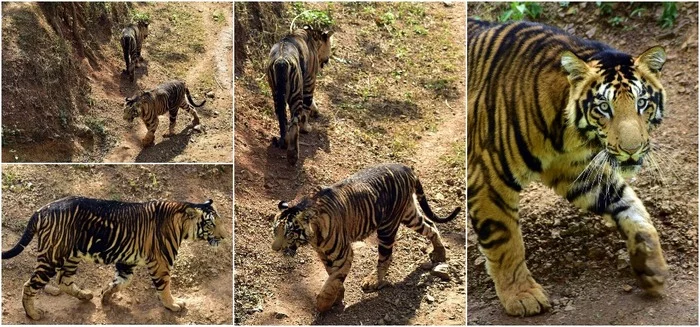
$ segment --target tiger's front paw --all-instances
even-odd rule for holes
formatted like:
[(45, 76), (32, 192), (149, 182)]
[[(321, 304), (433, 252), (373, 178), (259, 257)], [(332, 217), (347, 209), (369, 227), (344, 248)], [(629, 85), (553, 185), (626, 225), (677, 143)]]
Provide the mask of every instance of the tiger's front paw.
[(92, 299), (93, 298), (93, 294), (89, 291), (84, 290), (80, 290), (77, 294), (76, 297), (81, 300), (84, 301), (88, 301)]
[(509, 288), (503, 291), (499, 295), (501, 301), (505, 309), (507, 314), (514, 316), (532, 316), (543, 312), (551, 308), (551, 307), (544, 289), (530, 277), (526, 282), (519, 284), (514, 284)]
[(181, 311), (185, 306), (185, 302), (181, 300), (174, 298), (173, 297), (173, 302), (169, 304), (165, 303), (164, 304), (166, 307), (167, 308), (172, 311), (177, 312)]
[(39, 320), (43, 317), (43, 313), (39, 310), (34, 307), (34, 303), (33, 298), (28, 298), (24, 297), (23, 300), (23, 306), (25, 310), (26, 315), (32, 319), (33, 320)]
[(389, 282), (385, 280), (378, 281), (377, 278), (377, 273), (375, 272), (364, 278), (361, 286), (362, 290), (366, 293), (374, 292), (390, 284), (389, 283)]
[(663, 292), (665, 281), (669, 274), (669, 270), (662, 253), (658, 237), (656, 233), (644, 232), (637, 232), (631, 246), (629, 247), (630, 261), (633, 270), (639, 281), (641, 287), (647, 292), (652, 295), (658, 296)]

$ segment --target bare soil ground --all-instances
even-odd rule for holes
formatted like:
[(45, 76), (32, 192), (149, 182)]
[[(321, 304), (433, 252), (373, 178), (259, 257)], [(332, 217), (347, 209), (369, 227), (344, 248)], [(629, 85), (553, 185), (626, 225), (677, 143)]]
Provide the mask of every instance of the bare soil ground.
[(229, 237), (223, 240), (217, 248), (210, 247), (205, 241), (183, 243), (174, 265), (171, 284), (173, 296), (186, 301), (185, 310), (177, 313), (170, 311), (161, 304), (145, 267), (138, 267), (130, 285), (114, 296), (110, 304), (101, 304), (100, 292), (114, 277), (114, 265), (100, 265), (89, 262), (80, 263), (75, 281), (96, 295), (91, 301), (83, 302), (65, 294), (54, 296), (42, 291), (37, 295), (36, 306), (44, 312), (44, 318), (38, 322), (26, 317), (22, 304), (22, 286), (30, 277), (36, 263), (36, 237), (18, 257), (2, 261), (2, 324), (232, 324), (232, 196), (232, 167), (215, 165), (140, 166), (108, 165), (93, 166), (87, 165), (4, 165), (2, 176), (2, 249), (9, 249), (19, 240), (33, 212), (47, 203), (69, 195), (79, 195), (124, 201), (140, 202), (155, 199), (170, 199), (200, 203), (211, 197), (222, 219), (221, 223)]
[[(551, 324), (696, 325), (698, 321), (698, 221), (698, 107), (697, 88), (698, 7), (696, 3), (679, 3), (678, 23), (670, 30), (661, 29), (656, 23), (661, 5), (651, 6), (639, 17), (630, 18), (617, 28), (607, 22), (616, 15), (625, 17), (631, 11), (622, 5), (614, 7), (612, 16), (599, 15), (596, 4), (571, 4), (569, 8), (561, 8), (558, 3), (543, 4), (543, 16), (539, 21), (566, 29), (577, 35), (605, 42), (635, 56), (658, 43), (666, 48), (668, 59), (663, 69), (662, 77), (668, 98), (666, 117), (660, 128), (651, 135), (660, 149), (657, 154), (664, 160), (658, 173), (648, 166), (630, 183), (646, 206), (659, 232), (663, 250), (671, 270), (664, 298), (650, 298), (638, 287), (630, 267), (625, 245), (614, 229), (605, 227), (602, 217), (583, 213), (540, 184), (535, 183), (523, 192), (520, 204), (521, 224), (524, 236), (528, 266), (535, 277), (548, 291), (553, 308), (550, 312), (527, 318), (510, 317), (505, 314), (485, 269), (484, 260), (477, 247), (476, 235), (470, 227), (468, 234), (468, 324)], [(494, 20), (502, 11), (498, 5), (469, 3), (468, 16)]]
[[(270, 140), (278, 131), (272, 99), (264, 78), (264, 55), (253, 56), (235, 71), (242, 73), (235, 79), (235, 199), (235, 323), (276, 325), (315, 324), (410, 324), (463, 325), (465, 321), (464, 259), (465, 255), (465, 215), (438, 227), (448, 248), (451, 281), (442, 281), (420, 266), (428, 262), (429, 241), (404, 227), (400, 229), (388, 278), (394, 284), (376, 293), (364, 294), (359, 282), (376, 267), (377, 253), (376, 235), (354, 245), (355, 256), (352, 269), (346, 281), (345, 307), (320, 316), (315, 309), (315, 297), (328, 275), (311, 247), (300, 248), (296, 257), (290, 258), (271, 250), (272, 235), (271, 222), (280, 200), (299, 199), (318, 185), (330, 185), (367, 166), (383, 162), (400, 162), (412, 165), (423, 183), (430, 204), (439, 215), (445, 215), (456, 206), (464, 206), (465, 172), (464, 43), (465, 7), (459, 3), (449, 6), (439, 3), (316, 3), (303, 5), (313, 9), (331, 11), (335, 22), (334, 58), (317, 79), (316, 97), (322, 116), (312, 122), (314, 131), (301, 137), (300, 161), (294, 168), (287, 165), (284, 151), (270, 146)], [(276, 29), (265, 30), (280, 39), (295, 13), (285, 13)], [(265, 54), (273, 44), (249, 44)]]
[[(91, 65), (86, 58), (79, 63), (87, 74), (87, 103), (79, 106), (88, 108), (76, 119), (87, 135), (56, 135), (56, 139), (38, 139), (28, 142), (3, 144), (3, 162), (232, 162), (232, 3), (190, 2), (133, 3), (132, 10), (150, 17), (149, 35), (144, 44), (142, 52), (145, 62), (136, 72), (136, 82), (132, 83), (121, 73), (124, 68), (121, 46), (119, 42), (121, 26), (114, 27), (111, 39), (99, 45), (99, 52), (106, 56), (98, 65)], [(206, 99), (207, 103), (198, 110), (204, 131), (198, 132), (189, 127), (192, 118), (186, 111), (179, 110), (175, 136), (168, 138), (161, 137), (167, 131), (168, 115), (161, 116), (154, 146), (143, 148), (140, 142), (147, 130), (140, 118), (130, 124), (122, 119), (124, 98), (134, 96), (138, 91), (151, 89), (171, 79), (180, 79), (186, 82), (196, 102)], [(12, 33), (26, 33), (20, 29), (35, 28), (35, 25), (18, 25), (6, 13), (21, 10), (36, 12), (36, 4), (3, 3), (4, 29), (3, 36), (5, 41), (14, 39)], [(32, 60), (31, 55), (12, 42), (2, 48), (8, 53), (25, 55), (27, 60)], [(34, 112), (19, 105), (3, 106), (3, 118), (9, 111)], [(14, 130), (8, 125), (4, 135), (11, 133), (17, 138), (30, 131)], [(28, 119), (67, 119), (63, 117), (45, 117), (41, 113)], [(8, 103), (22, 103), (20, 99), (8, 99)], [(75, 60), (80, 58), (61, 58), (61, 60)], [(27, 92), (43, 92), (43, 90), (27, 90)], [(213, 98), (204, 96), (213, 91)]]

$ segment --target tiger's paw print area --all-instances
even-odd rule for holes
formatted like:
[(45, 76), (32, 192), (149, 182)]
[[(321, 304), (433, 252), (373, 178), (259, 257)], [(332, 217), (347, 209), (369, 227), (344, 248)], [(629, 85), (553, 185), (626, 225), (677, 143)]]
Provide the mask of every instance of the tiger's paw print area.
[[(235, 323), (259, 325), (365, 325), (390, 324), (465, 325), (465, 213), (461, 212), (449, 222), (435, 224), (442, 241), (432, 235), (434, 244), (444, 244), (444, 252), (439, 249), (431, 262), (432, 243), (428, 233), (422, 235), (404, 226), (399, 227), (393, 248), (393, 258), (382, 281), (378, 283), (378, 242), (376, 232), (352, 245), (353, 259), (347, 274), (327, 283), (329, 272), (310, 244), (296, 248), (296, 256), (286, 256), (272, 249), (273, 223), (280, 200), (289, 201), (290, 208), (319, 187), (333, 185), (362, 170), (382, 163), (397, 162), (411, 167), (422, 184), (427, 201), (435, 215), (446, 218), (456, 207), (465, 207), (465, 74), (464, 27), (466, 23), (464, 2), (444, 3), (238, 3), (234, 4), (235, 44), (235, 63), (235, 218)], [(295, 25), (300, 29), (311, 20), (331, 24), (332, 38), (331, 56), (316, 77), (313, 100), (319, 116), (308, 110), (309, 133), (298, 133), (298, 157), (293, 166), (288, 161), (288, 151), (272, 144), (271, 139), (281, 137), (272, 94), (266, 78), (269, 51), (290, 29), (290, 23), (298, 14)]]
[[(24, 283), (29, 280), (37, 265), (39, 233), (17, 256), (2, 260), (2, 324), (212, 324), (232, 324), (233, 287), (232, 250), (232, 167), (224, 165), (32, 165), (4, 165), (2, 175), (2, 249), (7, 251), (15, 246), (22, 236), (34, 213), (46, 205), (63, 198), (76, 195), (110, 201), (133, 202), (146, 202), (152, 200), (184, 201), (200, 204), (211, 198), (217, 215), (216, 224), (220, 230), (212, 235), (223, 235), (216, 247), (210, 245), (208, 236), (193, 240), (189, 238), (180, 244), (173, 266), (169, 271), (170, 293), (161, 300), (147, 266), (136, 266), (94, 263), (95, 257), (83, 258), (73, 276), (63, 275), (63, 283), (59, 284), (60, 271), (33, 297), (23, 299)], [(80, 210), (88, 210), (87, 202), (78, 202)]]
[[(505, 297), (509, 302), (503, 304), (487, 271), (489, 261), (480, 253), (478, 235), (469, 222), (467, 245), (468, 325), (507, 325), (511, 324), (578, 325), (696, 325), (698, 321), (698, 234), (698, 183), (697, 141), (698, 137), (697, 77), (698, 69), (698, 3), (677, 3), (677, 19), (671, 27), (663, 28), (658, 22), (663, 12), (663, 6), (640, 6), (636, 4), (620, 3), (608, 8), (592, 2), (584, 4), (541, 3), (538, 18), (528, 16), (528, 20), (557, 27), (581, 38), (600, 41), (626, 53), (637, 55), (658, 44), (665, 48), (667, 59), (660, 77), (668, 97), (663, 122), (649, 135), (658, 166), (646, 161), (637, 176), (627, 180), (647, 210), (659, 236), (642, 229), (622, 236), (615, 227), (607, 227), (602, 216), (583, 212), (543, 184), (532, 183), (521, 191), (518, 208), (527, 268), (548, 297), (549, 310), (540, 310), (547, 299), (518, 290)], [(497, 22), (500, 16), (509, 9), (506, 4), (470, 2), (467, 7), (467, 17)], [(489, 242), (502, 234), (492, 233)], [(507, 284), (513, 277), (507, 276), (502, 278)], [(653, 296), (663, 289), (662, 296)]]
[[(192, 2), (160, 2), (156, 3), (57, 3), (53, 4), (17, 3), (3, 7), (3, 68), (2, 99), (3, 141), (3, 162), (232, 162), (232, 78), (233, 74), (232, 37), (232, 3)], [(169, 130), (170, 120), (165, 105), (154, 106), (142, 115), (122, 118), (126, 100), (171, 80), (181, 80), (186, 83), (196, 104), (206, 100), (206, 104), (195, 109), (200, 119), (193, 122), (188, 108), (180, 107), (174, 127)], [(177, 110), (175, 99), (168, 99), (169, 111)], [(73, 14), (79, 20), (75, 26), (65, 22), (72, 21)], [(138, 22), (148, 21), (147, 28)], [(151, 131), (154, 122), (158, 127)]]

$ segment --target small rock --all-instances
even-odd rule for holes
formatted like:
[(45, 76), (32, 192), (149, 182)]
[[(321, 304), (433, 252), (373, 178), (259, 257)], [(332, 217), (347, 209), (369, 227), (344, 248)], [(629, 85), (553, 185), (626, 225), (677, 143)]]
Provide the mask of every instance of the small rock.
[(213, 98), (215, 97), (215, 93), (212, 91), (208, 92), (204, 95), (209, 98)]
[(443, 200), (445, 199), (444, 195), (441, 193), (437, 193), (435, 196), (435, 200), (439, 200), (437, 201)]
[(626, 284), (622, 286), (623, 291), (628, 292), (629, 292), (634, 288), (631, 286)]
[(445, 263), (441, 263), (437, 265), (431, 270), (431, 274), (435, 276), (440, 278), (445, 281), (450, 281), (449, 268), (449, 266)]
[(275, 312), (275, 318), (277, 319), (281, 319), (286, 318), (289, 316), (285, 313), (283, 312)]
[(434, 297), (428, 294), (427, 293), (425, 298), (427, 303), (433, 303), (435, 301)]
[(477, 266), (478, 266), (485, 263), (485, 258), (482, 256), (478, 256), (474, 261), (474, 265)]
[(454, 2), (452, 1), (443, 1), (443, 5), (446, 7), (452, 7), (454, 6)]
[(585, 32), (586, 36), (590, 39), (592, 39), (595, 35), (597, 30), (596, 27), (592, 27), (592, 28)]
[(215, 116), (219, 116), (221, 114), (217, 111), (213, 111), (213, 115)]
[(569, 304), (563, 309), (566, 311), (572, 311), (576, 309), (570, 304)]

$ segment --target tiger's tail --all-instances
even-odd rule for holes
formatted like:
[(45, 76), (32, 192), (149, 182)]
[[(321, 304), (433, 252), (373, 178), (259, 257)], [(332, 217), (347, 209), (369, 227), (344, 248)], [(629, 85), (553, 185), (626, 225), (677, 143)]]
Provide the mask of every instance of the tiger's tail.
[(123, 37), (121, 39), (121, 45), (122, 47), (125, 64), (126, 69), (122, 72), (126, 72), (125, 73), (129, 71), (130, 62), (129, 58), (130, 50), (130, 43), (128, 39), (129, 38)]
[(186, 87), (185, 86), (185, 91), (187, 99), (189, 104), (195, 107), (199, 107), (203, 106), (206, 102), (206, 99), (203, 100), (200, 104), (196, 104), (192, 98), (189, 89)]
[(16, 256), (22, 252), (25, 248), (32, 240), (36, 232), (36, 226), (38, 218), (36, 213), (30, 219), (26, 228), (21, 238), (15, 246), (9, 250), (5, 251), (2, 251), (1, 259), (3, 260), (12, 258)]
[(461, 210), (461, 207), (456, 207), (453, 211), (448, 217), (444, 218), (439, 217), (434, 214), (431, 209), (426, 199), (422, 185), (416, 177), (416, 196), (419, 202), (421, 208), (424, 213), (431, 221), (439, 223), (445, 223), (450, 221), (454, 219), (458, 215)]
[(289, 88), (289, 82), (290, 65), (288, 61), (283, 59), (279, 59), (275, 61), (270, 69), (270, 73), (274, 82), (273, 98), (275, 107), (275, 111), (278, 116), (282, 117), (286, 120), (286, 102), (287, 92)]

